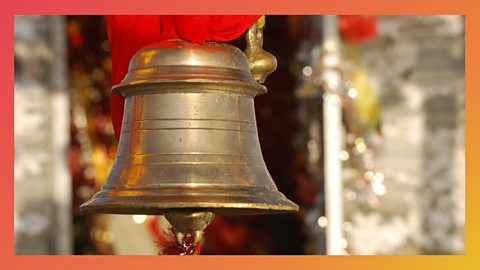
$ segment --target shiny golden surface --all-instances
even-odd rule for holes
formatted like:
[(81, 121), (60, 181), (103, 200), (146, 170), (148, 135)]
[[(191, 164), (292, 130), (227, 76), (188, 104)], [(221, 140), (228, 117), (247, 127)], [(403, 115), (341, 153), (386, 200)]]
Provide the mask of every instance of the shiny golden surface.
[(247, 214), (280, 213), (297, 211), (299, 207), (278, 191), (264, 163), (258, 138), (254, 110), (253, 96), (266, 92), (265, 87), (255, 82), (250, 72), (246, 56), (233, 46), (211, 42), (204, 45), (177, 40), (168, 40), (143, 49), (132, 58), (128, 73), (122, 83), (114, 87), (113, 91), (125, 96), (125, 110), (117, 158), (108, 178), (101, 190), (92, 199), (81, 206), (82, 210), (109, 213), (134, 214), (161, 214), (184, 209), (194, 213)]
[(129, 71), (121, 83), (113, 87), (113, 92), (126, 95), (133, 91), (138, 94), (138, 90), (161, 91), (175, 91), (179, 87), (184, 93), (195, 86), (191, 83), (199, 83), (194, 87), (207, 90), (225, 90), (224, 84), (232, 85), (227, 90), (234, 90), (256, 94), (266, 93), (266, 89), (263, 85), (257, 84), (250, 73), (249, 64), (242, 51), (234, 46), (222, 43), (210, 42), (199, 44), (176, 39), (163, 41), (144, 48), (139, 51), (132, 57), (129, 67)]

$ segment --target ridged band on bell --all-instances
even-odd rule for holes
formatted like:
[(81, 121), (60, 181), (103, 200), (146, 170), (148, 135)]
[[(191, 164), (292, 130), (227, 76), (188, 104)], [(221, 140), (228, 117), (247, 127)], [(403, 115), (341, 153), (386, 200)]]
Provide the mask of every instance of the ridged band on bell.
[(132, 58), (127, 75), (122, 83), (114, 87), (113, 91), (125, 96), (125, 108), (121, 136), (116, 160), (108, 178), (101, 190), (89, 201), (81, 206), (82, 210), (110, 213), (139, 214), (161, 214), (170, 209), (201, 209), (221, 214), (246, 214), (277, 213), (297, 211), (299, 207), (278, 191), (264, 163), (257, 134), (253, 97), (266, 91), (265, 87), (255, 82), (250, 72), (247, 59), (239, 49), (231, 45), (216, 43), (196, 44), (178, 40), (171, 40), (161, 42), (141, 50)]

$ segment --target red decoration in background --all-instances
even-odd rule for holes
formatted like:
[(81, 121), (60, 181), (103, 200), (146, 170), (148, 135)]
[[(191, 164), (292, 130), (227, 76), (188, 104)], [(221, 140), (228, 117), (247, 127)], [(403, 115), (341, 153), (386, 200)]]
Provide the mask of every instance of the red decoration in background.
[[(112, 85), (120, 83), (127, 72), (130, 59), (136, 51), (149, 44), (159, 41), (174, 38), (180, 38), (189, 41), (199, 43), (203, 43), (211, 40), (221, 42), (234, 40), (247, 30), (250, 26), (260, 18), (260, 15), (107, 15), (108, 33), (112, 57)], [(111, 106), (112, 120), (116, 136), (119, 138), (123, 115), (124, 103), (123, 97), (112, 93), (111, 96)]]
[(348, 41), (355, 43), (360, 43), (370, 38), (376, 37), (378, 33), (377, 24), (377, 16), (347, 15), (340, 15), (338, 23), (340, 32), (343, 38)]

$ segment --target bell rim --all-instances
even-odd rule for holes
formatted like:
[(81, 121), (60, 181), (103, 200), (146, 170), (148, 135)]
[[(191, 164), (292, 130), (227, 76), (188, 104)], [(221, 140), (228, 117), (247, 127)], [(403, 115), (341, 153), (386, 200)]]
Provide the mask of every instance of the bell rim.
[[(120, 193), (125, 192), (129, 192), (129, 190), (102, 190), (96, 193), (93, 198), (80, 206), (81, 211), (89, 212), (115, 214), (151, 214), (156, 215), (163, 214), (166, 210), (179, 209), (192, 209), (206, 211), (211, 211), (218, 214), (227, 215), (273, 214), (291, 213), (299, 211), (299, 206), (285, 197), (281, 192), (268, 189), (261, 189), (256, 188), (249, 190), (250, 189), (229, 190), (232, 195), (228, 196), (224, 195), (212, 195), (207, 192), (202, 195), (190, 195), (187, 193), (175, 195), (169, 195), (162, 193), (162, 189), (158, 189), (154, 191), (149, 195), (131, 196), (108, 196), (110, 192)], [(171, 197), (176, 197), (176, 199), (171, 199)]]
[(182, 210), (209, 211), (221, 215), (253, 215), (276, 214), (285, 214), (299, 212), (299, 207), (292, 202), (291, 206), (280, 207), (267, 204), (253, 203), (237, 204), (239, 203), (222, 203), (222, 205), (214, 203), (177, 203), (179, 202), (170, 205), (154, 204), (151, 205), (143, 203), (143, 206), (136, 206), (136, 204), (106, 205), (82, 205), (80, 209), (83, 212), (111, 214), (122, 214), (135, 215), (139, 214), (152, 215), (161, 215), (168, 210)]

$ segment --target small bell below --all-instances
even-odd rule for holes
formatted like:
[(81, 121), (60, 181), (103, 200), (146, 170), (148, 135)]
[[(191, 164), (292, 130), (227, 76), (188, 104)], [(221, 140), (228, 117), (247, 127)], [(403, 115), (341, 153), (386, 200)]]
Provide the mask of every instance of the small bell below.
[(125, 107), (118, 151), (114, 165), (101, 190), (81, 206), (81, 210), (104, 213), (164, 215), (177, 231), (177, 241), (182, 241), (187, 234), (199, 243), (205, 228), (212, 220), (215, 214), (225, 215), (236, 214), (272, 214), (298, 211), (298, 206), (286, 198), (277, 188), (267, 169), (261, 153), (256, 124), (253, 97), (266, 92), (266, 87), (256, 82), (251, 73), (245, 54), (237, 48), (227, 44), (212, 42), (198, 44), (180, 40), (166, 40), (142, 49), (132, 57), (127, 75), (121, 83), (113, 87), (112, 92), (125, 96)]

